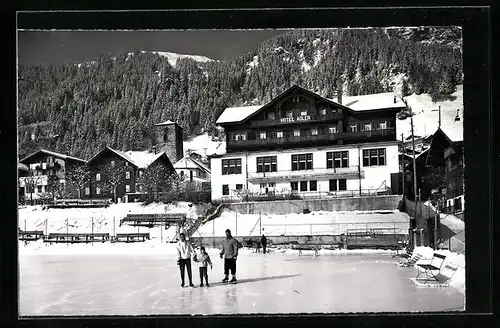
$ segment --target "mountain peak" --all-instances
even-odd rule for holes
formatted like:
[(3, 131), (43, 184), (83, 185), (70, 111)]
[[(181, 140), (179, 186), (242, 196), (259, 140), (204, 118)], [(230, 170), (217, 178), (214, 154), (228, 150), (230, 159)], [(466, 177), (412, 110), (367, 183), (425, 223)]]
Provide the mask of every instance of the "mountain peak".
[(198, 55), (184, 54), (180, 54), (171, 52), (153, 51), (147, 51), (141, 50), (141, 53), (148, 53), (158, 54), (159, 56), (167, 58), (170, 65), (174, 67), (175, 67), (178, 59), (182, 59), (189, 58), (195, 60), (193, 61), (202, 62), (207, 62), (212, 61), (214, 60), (205, 56)]

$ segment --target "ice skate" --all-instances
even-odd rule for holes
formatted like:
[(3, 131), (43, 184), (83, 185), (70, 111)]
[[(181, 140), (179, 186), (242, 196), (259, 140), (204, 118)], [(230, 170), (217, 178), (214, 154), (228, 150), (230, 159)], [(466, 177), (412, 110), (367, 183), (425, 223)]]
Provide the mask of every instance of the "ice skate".
[(225, 277), (222, 281), (223, 283), (227, 283), (229, 281), (228, 277)]
[(200, 287), (204, 287), (204, 284), (202, 283), (201, 282)]
[(237, 282), (237, 280), (234, 276), (229, 282), (229, 283), (236, 284)]

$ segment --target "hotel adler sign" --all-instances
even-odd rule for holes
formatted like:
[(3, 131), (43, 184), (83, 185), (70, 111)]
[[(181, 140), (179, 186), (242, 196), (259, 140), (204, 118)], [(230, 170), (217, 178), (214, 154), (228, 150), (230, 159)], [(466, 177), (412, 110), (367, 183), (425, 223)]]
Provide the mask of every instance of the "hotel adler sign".
[(307, 121), (311, 120), (311, 117), (308, 115), (304, 115), (306, 116), (299, 116), (295, 118), (293, 117), (289, 117), (281, 118), (281, 123), (292, 123), (297, 121), (298, 122), (303, 121)]

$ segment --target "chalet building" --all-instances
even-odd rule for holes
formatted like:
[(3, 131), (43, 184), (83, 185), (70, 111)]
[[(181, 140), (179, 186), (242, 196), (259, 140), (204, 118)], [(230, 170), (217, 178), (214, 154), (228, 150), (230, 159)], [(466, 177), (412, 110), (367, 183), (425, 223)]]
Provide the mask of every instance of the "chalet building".
[[(145, 196), (145, 192), (138, 180), (150, 165), (157, 163), (163, 166), (170, 172), (175, 171), (166, 153), (164, 152), (155, 153), (150, 151), (129, 151), (125, 152), (116, 150), (109, 147), (105, 147), (91, 159), (87, 163), (90, 173), (90, 183), (83, 189), (82, 198), (87, 199), (114, 199), (115, 196), (117, 202), (130, 202), (144, 200)], [(114, 196), (113, 189), (109, 184), (110, 177), (106, 175), (113, 175), (113, 167), (117, 169), (124, 167), (121, 177), (115, 176), (114, 178), (117, 183)]]
[(203, 183), (209, 183), (211, 176), (210, 169), (202, 163), (196, 159), (191, 156), (186, 156), (173, 165), (176, 171), (179, 176), (184, 178), (184, 181), (191, 182), (201, 185)]
[(21, 169), (18, 164), (19, 178), (19, 195), (25, 198), (26, 203), (33, 204), (38, 204), (49, 198), (62, 198), (60, 197), (74, 198), (78, 198), (78, 191), (76, 186), (66, 180), (66, 173), (70, 170), (81, 165), (85, 165), (86, 161), (82, 159), (42, 149), (41, 149), (20, 160)]
[(396, 114), (406, 107), (403, 103), (389, 94), (382, 94), (367, 96), (345, 97), (343, 103), (341, 97), (334, 101), (297, 86), (293, 86), (263, 106), (251, 106), (225, 109), (218, 119), (217, 124), (224, 128), (226, 137), (226, 154), (211, 156), (211, 178), (212, 201), (227, 201), (240, 198), (242, 194), (258, 195), (267, 194), (296, 195), (300, 197), (319, 197), (368, 194), (391, 191), (391, 173), (399, 173), (398, 144), (396, 133)]
[[(141, 201), (145, 199), (146, 193), (143, 187), (139, 182), (144, 171), (153, 164), (158, 164), (164, 167), (170, 173), (175, 175), (175, 169), (172, 164), (183, 158), (183, 135), (182, 128), (176, 123), (169, 120), (168, 121), (154, 125), (154, 144), (149, 151), (120, 151), (107, 147), (103, 149), (90, 160), (87, 164), (91, 172), (90, 183), (83, 189), (83, 198), (90, 199), (114, 199), (118, 202), (124, 202)], [(121, 178), (113, 173), (112, 167), (120, 168), (125, 166), (123, 174)], [(109, 185), (110, 180), (118, 181), (115, 191), (110, 190)], [(111, 179), (105, 175), (113, 175), (113, 179)]]
[(464, 167), (463, 142), (463, 125), (459, 120), (452, 125), (442, 126), (434, 133), (426, 163), (429, 166), (437, 167), (444, 178), (446, 193), (445, 191), (446, 205), (444, 211), (452, 213), (462, 212), (465, 208), (464, 189)]

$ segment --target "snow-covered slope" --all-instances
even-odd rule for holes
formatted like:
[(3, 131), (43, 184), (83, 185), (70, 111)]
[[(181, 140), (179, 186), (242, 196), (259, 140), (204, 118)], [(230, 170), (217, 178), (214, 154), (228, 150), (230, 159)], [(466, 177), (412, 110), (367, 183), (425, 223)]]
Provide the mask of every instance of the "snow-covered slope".
[[(189, 58), (194, 60), (198, 62), (206, 62), (214, 60), (204, 56), (198, 55), (181, 54), (169, 52), (153, 51), (149, 51), (151, 53), (156, 54), (160, 56), (165, 57), (168, 59), (169, 63), (171, 66), (175, 67), (176, 64), (178, 59), (182, 59)], [(141, 53), (144, 53), (149, 52), (148, 51), (141, 51)]]
[[(452, 100), (448, 100), (433, 102), (430, 94), (421, 94), (419, 95), (413, 94), (405, 98), (415, 114), (413, 117), (414, 127), (414, 135), (419, 136), (432, 135), (438, 128), (439, 105), (441, 108), (441, 125), (445, 128), (458, 128), (459, 131), (463, 125), (463, 85), (458, 85), (456, 91), (450, 96)], [(408, 118), (405, 120), (397, 120), (396, 128), (399, 139), (402, 133), (406, 136), (411, 135), (410, 119)], [(457, 110), (459, 110), (460, 121), (455, 122), (455, 118), (457, 114)]]
[(206, 133), (203, 134), (189, 137), (183, 144), (184, 151), (186, 152), (190, 150), (204, 156), (205, 155), (224, 154), (226, 150), (226, 141), (213, 141), (211, 137)]

